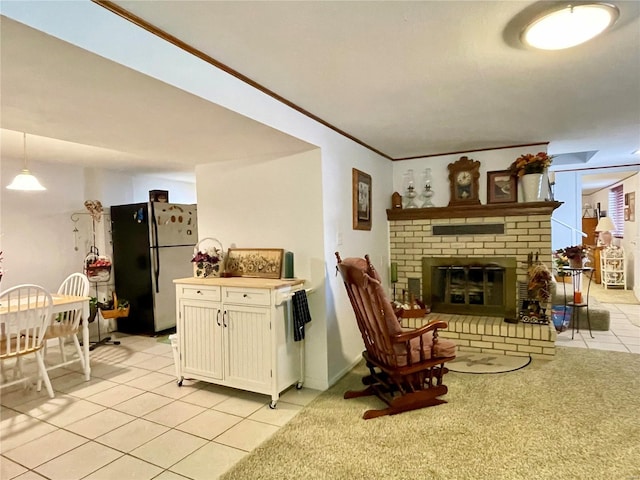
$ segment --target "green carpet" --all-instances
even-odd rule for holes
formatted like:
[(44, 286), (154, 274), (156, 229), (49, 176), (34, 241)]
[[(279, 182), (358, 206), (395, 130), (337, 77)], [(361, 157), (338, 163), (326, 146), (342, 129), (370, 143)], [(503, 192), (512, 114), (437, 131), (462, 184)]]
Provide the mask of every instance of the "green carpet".
[(605, 351), (558, 347), (556, 357), (553, 361), (535, 360), (525, 368), (513, 372), (490, 375), (473, 375), (451, 372), (444, 378), (450, 392), (444, 397), (449, 403), (426, 409), (364, 421), (361, 416), (367, 408), (383, 406), (375, 397), (342, 400), (343, 391), (352, 388), (361, 388), (360, 379), (367, 371), (360, 365), (305, 408), (285, 426), (223, 476), (224, 480), (241, 479), (438, 479), (446, 480), (579, 479), (640, 479), (640, 355)]

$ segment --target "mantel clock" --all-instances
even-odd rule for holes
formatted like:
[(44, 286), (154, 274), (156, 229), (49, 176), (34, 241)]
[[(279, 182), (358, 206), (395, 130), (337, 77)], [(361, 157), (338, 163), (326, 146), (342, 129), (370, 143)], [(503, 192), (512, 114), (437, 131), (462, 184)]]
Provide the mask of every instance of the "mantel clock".
[(450, 197), (449, 206), (468, 205), (476, 205), (480, 204), (479, 195), (479, 174), (480, 162), (472, 160), (463, 155), (459, 160), (448, 165), (449, 172), (450, 192)]

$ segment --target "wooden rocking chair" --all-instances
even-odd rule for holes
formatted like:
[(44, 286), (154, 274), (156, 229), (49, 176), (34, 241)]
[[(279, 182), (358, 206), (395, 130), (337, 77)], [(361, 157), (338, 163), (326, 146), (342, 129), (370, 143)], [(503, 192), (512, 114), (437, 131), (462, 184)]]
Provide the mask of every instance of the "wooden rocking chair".
[(369, 419), (436, 405), (446, 402), (438, 397), (447, 393), (448, 389), (441, 381), (448, 370), (443, 364), (454, 359), (456, 346), (453, 341), (438, 338), (438, 329), (447, 328), (447, 323), (443, 321), (433, 321), (419, 328), (410, 330), (401, 328), (400, 324), (378, 275), (367, 255), (363, 258), (349, 258), (342, 260), (336, 251), (337, 268), (343, 279), (366, 349), (362, 354), (370, 373), (361, 380), (367, 387), (360, 391), (346, 391), (344, 399), (375, 395), (387, 404), (388, 408), (366, 411), (362, 418)]

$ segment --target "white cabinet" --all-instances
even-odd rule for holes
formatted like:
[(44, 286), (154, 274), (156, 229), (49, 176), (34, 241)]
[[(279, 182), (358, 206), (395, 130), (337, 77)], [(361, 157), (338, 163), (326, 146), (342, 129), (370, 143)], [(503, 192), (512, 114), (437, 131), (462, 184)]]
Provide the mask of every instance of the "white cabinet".
[(222, 345), (223, 347), (222, 314), (220, 299), (220, 287), (202, 287), (194, 288), (178, 285), (176, 295), (178, 308), (177, 315), (177, 329), (179, 345), (181, 375), (211, 381), (222, 380), (223, 374)]
[(608, 247), (603, 249), (600, 255), (601, 263), (601, 282), (606, 289), (610, 286), (621, 286), (626, 289), (626, 264), (624, 250), (618, 247)]
[(225, 361), (224, 376), (226, 381), (231, 383), (238, 388), (254, 391), (267, 392), (270, 386), (272, 377), (271, 354), (271, 325), (268, 308), (260, 307), (226, 304), (223, 315), (224, 329), (224, 341)]
[(174, 281), (176, 285), (177, 330), (180, 356), (180, 385), (183, 378), (190, 378), (264, 394), (271, 395), (271, 408), (275, 406), (281, 392), (293, 384), (300, 388), (303, 380), (301, 342), (293, 342), (293, 324), (288, 300), (294, 291), (302, 288), (303, 281), (222, 278), (208, 279), (188, 278)]

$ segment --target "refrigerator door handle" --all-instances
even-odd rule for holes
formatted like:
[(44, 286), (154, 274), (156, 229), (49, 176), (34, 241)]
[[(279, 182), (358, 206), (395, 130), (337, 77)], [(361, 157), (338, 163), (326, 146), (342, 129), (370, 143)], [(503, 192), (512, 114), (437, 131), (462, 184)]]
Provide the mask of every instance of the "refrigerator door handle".
[(154, 203), (150, 201), (151, 209), (151, 226), (153, 237), (153, 243), (152, 247), (153, 257), (153, 263), (156, 293), (159, 293), (159, 287), (160, 265), (159, 255), (157, 251), (158, 245), (158, 230), (157, 219), (156, 219)]

